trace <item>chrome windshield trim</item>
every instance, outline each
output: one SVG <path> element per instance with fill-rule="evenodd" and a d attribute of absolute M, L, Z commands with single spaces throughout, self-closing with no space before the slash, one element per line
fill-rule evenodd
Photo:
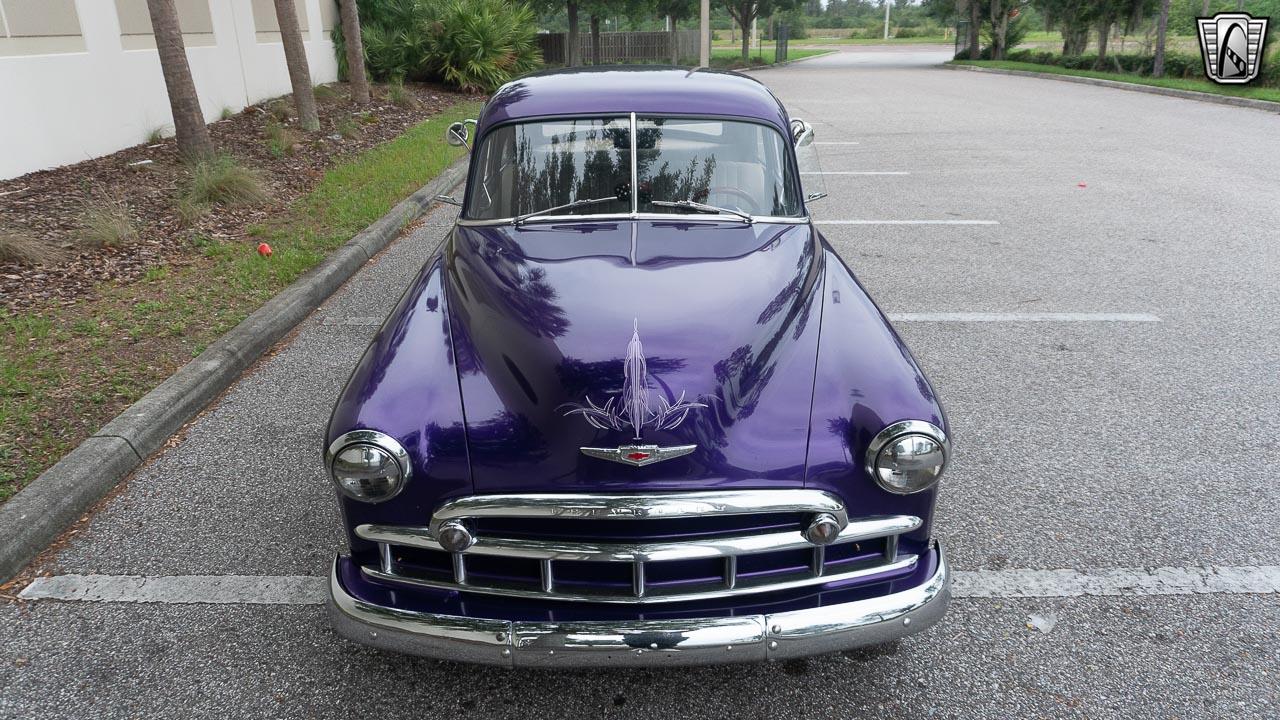
<path fill-rule="evenodd" d="M 639 190 L 638 181 L 638 161 L 637 116 L 635 112 L 631 112 L 629 116 L 630 126 L 630 180 L 631 210 L 633 214 L 638 213 Z"/>
<path fill-rule="evenodd" d="M 804 489 L 778 489 L 774 490 L 744 490 L 698 491 L 644 494 L 596 494 L 592 493 L 485 495 L 466 496 L 447 501 L 436 509 L 431 521 L 432 533 L 446 520 L 481 517 L 562 518 L 602 518 L 620 520 L 697 517 L 706 514 L 737 515 L 773 512 L 781 513 L 828 512 L 834 515 L 842 527 L 848 524 L 848 514 L 841 500 L 833 494 L 824 491 Z"/>
<path fill-rule="evenodd" d="M 719 223 L 730 222 L 741 225 L 743 218 L 730 214 L 686 213 L 661 213 L 637 212 L 635 213 L 618 213 L 554 215 L 541 215 L 522 219 L 518 226 L 523 227 L 536 224 L 563 222 L 617 222 L 641 220 L 708 223 Z M 810 223 L 811 218 L 807 215 L 798 217 L 782 216 L 752 216 L 753 224 L 784 224 L 801 225 Z M 515 217 L 492 219 L 472 219 L 458 218 L 454 223 L 459 226 L 484 227 L 514 225 Z"/>
<path fill-rule="evenodd" d="M 590 543 L 509 538 L 480 537 L 464 554 L 523 558 L 527 559 L 611 562 L 653 562 L 738 556 L 752 553 L 810 549 L 814 547 L 798 530 L 777 533 L 719 538 L 702 541 L 639 543 Z M 850 522 L 831 544 L 855 542 L 914 531 L 922 525 L 921 519 L 914 516 L 888 516 Z M 447 552 L 432 535 L 429 528 L 361 524 L 355 530 L 357 537 L 373 542 Z"/>
<path fill-rule="evenodd" d="M 388 574 L 367 566 L 361 567 L 361 571 L 367 578 L 388 583 L 452 591 L 461 591 L 479 594 L 530 599 L 627 605 L 673 603 L 726 598 L 765 592 L 774 592 L 854 580 L 876 575 L 902 573 L 914 570 L 920 558 L 914 554 L 902 554 L 895 562 L 871 564 L 844 572 L 819 575 L 810 575 L 807 569 L 783 581 L 772 577 L 762 581 L 744 582 L 741 578 L 735 587 L 704 587 L 691 591 L 674 590 L 648 585 L 644 595 L 599 594 L 536 590 L 523 587 L 510 587 L 503 585 L 465 585 L 406 574 Z"/>

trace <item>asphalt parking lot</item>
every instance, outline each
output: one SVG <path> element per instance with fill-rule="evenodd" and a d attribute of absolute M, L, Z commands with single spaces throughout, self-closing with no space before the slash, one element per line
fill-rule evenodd
<path fill-rule="evenodd" d="M 1280 115 L 1077 84 L 934 68 L 945 52 L 854 50 L 759 73 L 797 115 L 815 124 L 828 198 L 812 205 L 819 227 L 895 323 L 934 382 L 956 432 L 955 460 L 944 482 L 937 529 L 958 572 L 956 596 L 946 620 L 884 657 L 837 656 L 796 663 L 657 671 L 517 672 L 426 661 L 355 646 L 333 636 L 319 600 L 321 578 L 342 541 L 319 447 L 332 402 L 371 335 L 452 220 L 441 208 L 371 264 L 99 508 L 45 562 L 47 599 L 0 602 L 0 718 L 616 717 L 1153 717 L 1275 718 L 1280 712 L 1280 487 L 1273 475 L 1280 453 L 1280 246 Z"/>

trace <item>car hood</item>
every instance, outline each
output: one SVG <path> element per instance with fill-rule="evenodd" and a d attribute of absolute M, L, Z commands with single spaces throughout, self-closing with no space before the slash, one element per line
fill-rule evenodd
<path fill-rule="evenodd" d="M 657 220 L 457 227 L 446 249 L 446 285 L 452 346 L 462 394 L 469 458 L 476 493 L 675 489 L 803 485 L 820 311 L 815 299 L 821 285 L 823 256 L 809 225 Z M 691 454 L 638 468 L 585 455 L 581 447 L 611 448 L 642 444 L 666 447 L 696 445 Z"/>

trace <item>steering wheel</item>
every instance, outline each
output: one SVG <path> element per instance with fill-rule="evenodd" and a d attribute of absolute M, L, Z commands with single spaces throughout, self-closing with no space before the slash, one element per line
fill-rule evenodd
<path fill-rule="evenodd" d="M 755 199 L 751 195 L 740 189 L 728 186 L 714 186 L 707 189 L 708 202 L 710 197 L 719 194 L 727 195 L 740 200 L 742 204 L 738 204 L 738 209 L 753 215 L 758 214 L 761 209 Z M 715 205 L 721 205 L 721 203 L 709 203 Z"/>

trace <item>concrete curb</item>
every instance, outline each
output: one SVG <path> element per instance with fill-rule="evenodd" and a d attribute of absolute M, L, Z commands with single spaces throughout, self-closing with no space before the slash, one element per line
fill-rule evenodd
<path fill-rule="evenodd" d="M 793 64 L 812 60 L 841 52 L 838 50 L 831 50 L 829 51 L 805 57 L 757 67 L 745 68 L 741 71 L 751 72 L 778 68 Z"/>
<path fill-rule="evenodd" d="M 174 374 L 91 436 L 0 507 L 0 582 L 7 581 L 155 451 L 241 375 L 243 371 L 280 340 L 374 256 L 392 242 L 406 225 L 424 214 L 436 194 L 450 190 L 467 175 L 466 157 L 447 167 L 443 172 L 295 281 Z"/>
<path fill-rule="evenodd" d="M 1031 77 L 1077 83 L 1137 92 L 1175 97 L 1210 103 L 1261 110 L 1274 113 L 1280 112 L 1280 103 L 1253 99 L 1146 85 L 1096 78 L 1060 74 L 967 65 L 944 64 L 939 67 L 954 70 L 960 70 Z"/>

